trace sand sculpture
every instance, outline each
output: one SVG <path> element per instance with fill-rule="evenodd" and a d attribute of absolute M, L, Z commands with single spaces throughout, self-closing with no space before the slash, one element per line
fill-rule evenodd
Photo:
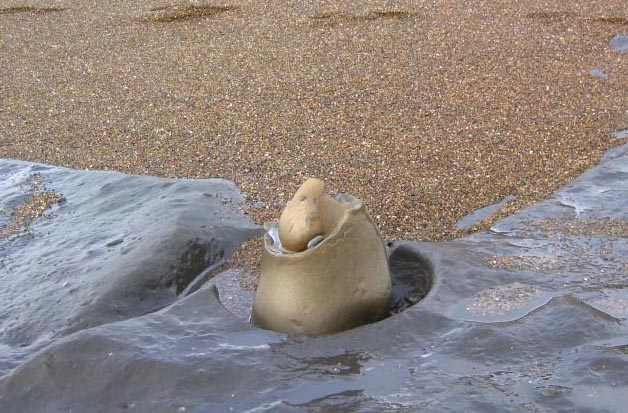
<path fill-rule="evenodd" d="M 316 179 L 308 179 L 298 190 L 292 200 L 288 202 L 280 218 L 278 225 L 274 223 L 267 227 L 262 256 L 262 272 L 252 313 L 252 322 L 262 328 L 289 333 L 309 335 L 330 334 L 382 319 L 387 315 L 390 303 L 391 285 L 386 250 L 380 234 L 361 201 L 349 195 L 341 195 L 334 199 L 325 192 L 325 183 Z"/>

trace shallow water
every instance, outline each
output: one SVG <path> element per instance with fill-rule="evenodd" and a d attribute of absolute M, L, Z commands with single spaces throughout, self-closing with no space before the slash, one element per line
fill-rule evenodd
<path fill-rule="evenodd" d="M 397 241 L 390 248 L 391 267 L 398 278 L 431 273 L 433 285 L 428 295 L 417 304 L 382 321 L 337 334 L 318 337 L 292 337 L 255 328 L 225 308 L 231 286 L 210 280 L 196 291 L 148 314 L 136 315 L 51 339 L 40 349 L 25 348 L 32 357 L 17 356 L 19 367 L 6 371 L 0 382 L 0 412 L 88 411 L 111 412 L 127 410 L 156 412 L 189 411 L 285 412 L 378 411 L 496 411 L 624 411 L 628 385 L 628 153 L 617 150 L 602 163 L 548 199 L 496 223 L 490 230 L 451 242 L 438 243 Z M 19 306 L 20 296 L 5 294 L 1 306 Z M 9 260 L 24 260 L 26 255 L 11 252 Z M 224 273 L 215 280 L 230 280 Z M 17 350 L 3 338 L 3 345 Z"/>

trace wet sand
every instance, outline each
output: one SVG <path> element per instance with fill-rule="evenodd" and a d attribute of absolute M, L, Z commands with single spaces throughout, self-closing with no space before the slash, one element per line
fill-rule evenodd
<path fill-rule="evenodd" d="M 628 32 L 628 7 L 624 0 L 568 2 L 559 6 L 536 0 L 484 2 L 478 1 L 250 2 L 193 3 L 177 1 L 96 2 L 1 0 L 0 5 L 0 156 L 81 168 L 117 170 L 130 173 L 192 178 L 223 177 L 235 181 L 249 199 L 251 215 L 259 222 L 277 219 L 281 208 L 306 176 L 324 178 L 333 193 L 349 192 L 364 200 L 386 239 L 446 239 L 462 235 L 453 224 L 464 215 L 514 194 L 517 199 L 476 229 L 486 227 L 490 221 L 543 198 L 598 162 L 605 150 L 627 141 L 613 137 L 614 131 L 628 129 L 628 54 L 612 49 L 608 43 L 615 35 Z M 607 74 L 606 78 L 590 74 L 596 68 Z"/>

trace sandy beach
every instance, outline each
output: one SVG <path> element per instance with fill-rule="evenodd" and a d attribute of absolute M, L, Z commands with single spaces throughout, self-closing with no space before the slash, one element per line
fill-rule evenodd
<path fill-rule="evenodd" d="M 628 33 L 628 6 L 624 0 L 567 2 L 559 6 L 543 1 L 356 1 L 190 3 L 178 1 L 1 1 L 0 6 L 0 156 L 78 168 L 115 170 L 129 173 L 191 178 L 222 177 L 235 181 L 247 197 L 252 215 L 257 222 L 276 220 L 282 207 L 306 176 L 324 178 L 332 193 L 349 192 L 364 200 L 386 239 L 447 239 L 461 235 L 453 225 L 462 216 L 513 194 L 517 199 L 495 216 L 503 216 L 546 196 L 597 163 L 604 151 L 627 141 L 613 137 L 613 131 L 628 129 L 628 54 L 611 49 L 608 42 L 617 34 Z"/>

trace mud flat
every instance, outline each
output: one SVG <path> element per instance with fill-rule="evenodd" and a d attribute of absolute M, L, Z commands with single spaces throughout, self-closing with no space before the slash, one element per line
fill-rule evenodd
<path fill-rule="evenodd" d="M 243 199 L 233 183 L 222 180 L 178 180 L 126 175 L 114 172 L 80 171 L 10 160 L 0 160 L 0 282 L 0 376 L 33 351 L 73 332 L 155 311 L 174 302 L 203 270 L 220 264 L 246 239 L 260 232 L 260 228 L 239 212 Z"/>
<path fill-rule="evenodd" d="M 11 179 L 1 184 L 3 211 L 19 197 L 19 185 L 35 171 L 66 201 L 50 208 L 51 216 L 31 222 L 29 235 L 2 241 L 2 335 L 3 375 L 0 381 L 0 410 L 4 412 L 111 411 L 131 410 L 144 412 L 265 411 L 292 412 L 325 411 L 389 412 L 440 411 L 541 411 L 558 408 L 574 411 L 622 411 L 628 401 L 628 293 L 628 152 L 611 152 L 605 161 L 547 199 L 495 223 L 490 230 L 450 242 L 395 241 L 389 251 L 393 277 L 429 277 L 431 289 L 422 301 L 382 321 L 334 335 L 313 338 L 293 337 L 256 328 L 224 307 L 220 297 L 236 287 L 213 277 L 189 295 L 176 298 L 175 262 L 180 262 L 192 239 L 205 246 L 199 266 L 188 266 L 189 274 L 216 261 L 217 253 L 256 233 L 256 227 L 233 209 L 240 199 L 234 186 L 224 181 L 176 181 L 98 172 L 80 172 L 7 160 L 0 162 L 0 169 Z"/>

